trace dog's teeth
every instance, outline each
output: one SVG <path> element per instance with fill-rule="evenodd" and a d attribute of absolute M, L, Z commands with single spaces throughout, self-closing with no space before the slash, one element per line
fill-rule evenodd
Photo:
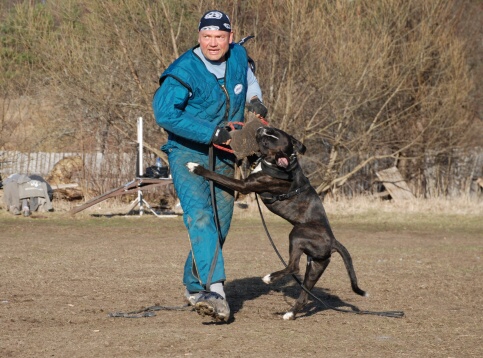
<path fill-rule="evenodd" d="M 262 279 L 264 283 L 269 284 L 271 283 L 270 274 L 267 275 L 262 278 Z"/>
<path fill-rule="evenodd" d="M 291 320 L 295 319 L 295 316 L 293 312 L 288 312 L 284 314 L 283 319 L 286 320 Z"/>

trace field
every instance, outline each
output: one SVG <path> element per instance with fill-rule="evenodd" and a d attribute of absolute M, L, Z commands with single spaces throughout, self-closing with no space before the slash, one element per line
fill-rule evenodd
<path fill-rule="evenodd" d="M 406 317 L 394 318 L 337 312 L 312 301 L 294 322 L 281 319 L 301 290 L 290 277 L 274 285 L 265 285 L 260 277 L 282 267 L 268 240 L 259 218 L 254 212 L 237 211 L 224 252 L 228 278 L 226 290 L 234 318 L 227 324 L 215 324 L 191 311 L 157 311 L 155 316 L 144 318 L 112 318 L 107 314 L 118 311 L 127 312 L 154 305 L 183 306 L 182 267 L 189 248 L 187 236 L 180 217 L 159 219 L 152 215 L 134 216 L 108 215 L 100 209 L 87 210 L 72 217 L 62 210 L 47 214 L 37 214 L 29 218 L 15 217 L 0 209 L 0 357 L 250 357 L 483 357 L 483 325 L 482 320 L 483 292 L 482 267 L 483 243 L 482 204 L 475 204 L 469 209 L 458 210 L 450 204 L 439 211 L 433 204 L 417 210 L 411 202 L 397 206 L 389 203 L 357 209 L 358 203 L 332 203 L 326 206 L 336 236 L 351 252 L 361 288 L 369 292 L 370 297 L 359 297 L 352 292 L 341 258 L 336 254 L 313 292 L 332 307 L 374 311 L 403 310 Z M 267 214 L 269 230 L 283 256 L 287 257 L 289 224 Z"/>

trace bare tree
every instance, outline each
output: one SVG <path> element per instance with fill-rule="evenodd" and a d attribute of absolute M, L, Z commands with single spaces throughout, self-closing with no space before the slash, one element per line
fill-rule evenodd
<path fill-rule="evenodd" d="M 468 68 L 468 47 L 457 31 L 463 15 L 463 5 L 469 1 L 369 0 L 336 0 L 330 1 L 292 0 L 200 1 L 152 0 L 93 0 L 73 1 L 51 0 L 47 2 L 22 2 L 4 12 L 4 25 L 0 32 L 5 49 L 0 56 L 2 96 L 9 99 L 23 95 L 33 109 L 40 102 L 43 108 L 22 118 L 23 132 L 36 131 L 38 149 L 62 148 L 72 150 L 118 152 L 131 150 L 136 139 L 135 119 L 145 117 L 145 147 L 159 157 L 165 157 L 158 147 L 166 140 L 166 134 L 154 122 L 151 105 L 152 96 L 158 86 L 159 75 L 180 54 L 196 44 L 196 29 L 200 13 L 216 6 L 231 15 L 237 40 L 252 33 L 256 39 L 245 46 L 257 63 L 257 76 L 262 88 L 272 124 L 292 133 L 307 144 L 310 149 L 304 161 L 308 174 L 320 193 L 344 187 L 371 165 L 397 165 L 407 179 L 421 174 L 426 153 L 445 153 L 464 142 L 471 124 L 475 99 L 474 80 Z M 3 128 L 15 130 L 4 115 Z M 5 146 L 11 137 L 5 136 Z"/>
<path fill-rule="evenodd" d="M 442 1 L 421 2 L 417 1 L 346 1 L 322 2 L 281 0 L 265 3 L 271 10 L 265 20 L 271 29 L 261 41 L 263 49 L 257 52 L 258 58 L 265 58 L 260 63 L 261 83 L 268 83 L 271 122 L 295 134 L 307 142 L 316 153 L 309 155 L 310 176 L 320 193 L 340 187 L 369 163 L 387 158 L 393 158 L 394 162 L 403 167 L 404 158 L 414 159 L 421 158 L 427 150 L 445 150 L 454 146 L 464 137 L 471 115 L 468 110 L 468 94 L 473 86 L 466 69 L 464 43 L 456 36 L 454 30 L 460 18 L 452 2 Z"/>

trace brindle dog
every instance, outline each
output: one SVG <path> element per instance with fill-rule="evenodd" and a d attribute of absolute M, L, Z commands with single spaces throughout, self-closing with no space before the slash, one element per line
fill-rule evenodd
<path fill-rule="evenodd" d="M 285 269 L 268 274 L 262 280 L 268 284 L 277 280 L 286 275 L 298 273 L 300 259 L 303 253 L 308 257 L 307 266 L 303 283 L 308 290 L 312 289 L 323 273 L 330 261 L 331 254 L 336 251 L 341 255 L 350 278 L 352 289 L 357 294 L 366 296 L 365 292 L 358 287 L 357 280 L 350 255 L 346 248 L 335 238 L 328 221 L 321 199 L 304 174 L 297 159 L 297 153 L 304 154 L 306 147 L 299 141 L 281 130 L 271 127 L 260 127 L 255 134 L 261 156 L 260 165 L 246 179 L 242 180 L 227 177 L 208 170 L 198 164 L 190 162 L 186 165 L 192 172 L 222 185 L 233 190 L 246 194 L 254 192 L 260 195 L 261 199 L 270 211 L 285 219 L 292 224 L 293 228 L 289 236 L 290 243 L 289 262 Z M 295 319 L 295 315 L 307 304 L 308 295 L 303 289 L 295 304 L 282 318 L 287 319 Z"/>

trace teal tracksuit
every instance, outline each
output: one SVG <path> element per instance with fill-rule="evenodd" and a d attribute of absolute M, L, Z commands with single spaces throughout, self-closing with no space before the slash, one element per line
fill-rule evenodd
<path fill-rule="evenodd" d="M 207 69 L 202 61 L 191 49 L 174 61 L 160 77 L 160 86 L 153 97 L 153 108 L 156 122 L 168 132 L 168 141 L 161 149 L 167 154 L 174 185 L 184 213 L 184 223 L 187 228 L 191 245 L 191 250 L 186 261 L 183 281 L 189 292 L 196 292 L 206 289 L 206 285 L 219 238 L 215 224 L 209 183 L 206 179 L 189 172 L 186 166 L 186 162 L 194 162 L 209 167 L 208 149 L 215 129 L 226 122 L 243 121 L 247 87 L 248 58 L 244 48 L 237 44 L 231 44 L 227 57 L 225 77 L 219 80 Z M 232 191 L 215 186 L 215 194 L 223 244 L 229 229 L 232 216 L 234 199 Z M 235 157 L 231 154 L 215 149 L 215 171 L 233 177 Z M 210 283 L 222 282 L 226 279 L 224 267 L 223 254 L 220 247 L 217 257 L 216 265 Z"/>

